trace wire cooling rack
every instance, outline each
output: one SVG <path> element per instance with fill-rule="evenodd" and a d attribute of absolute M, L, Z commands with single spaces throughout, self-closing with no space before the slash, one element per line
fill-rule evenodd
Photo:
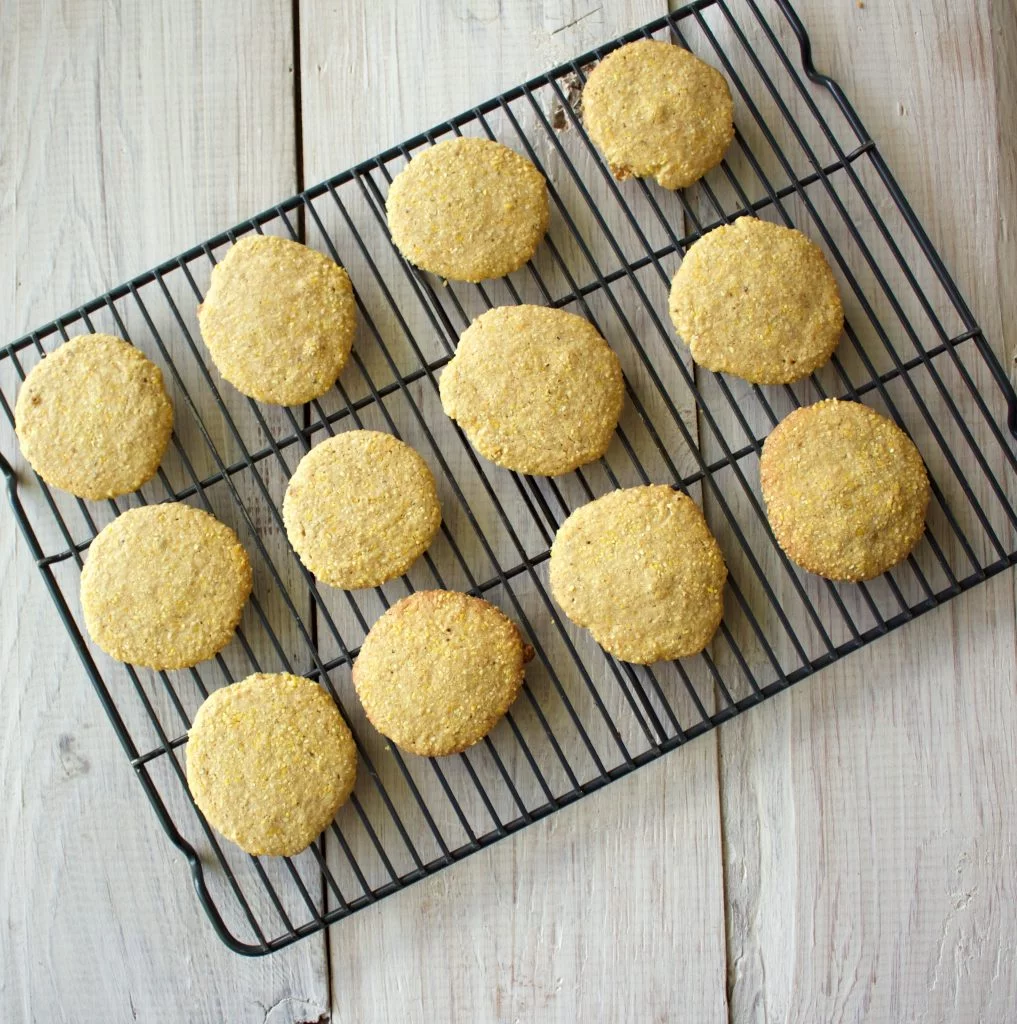
<path fill-rule="evenodd" d="M 786 0 L 698 0 L 679 11 L 517 87 L 277 206 L 88 303 L 0 350 L 0 403 L 9 422 L 17 389 L 33 363 L 71 334 L 103 329 L 130 339 L 163 366 L 178 412 L 173 444 L 156 479 L 131 499 L 90 504 L 50 490 L 9 452 L 0 457 L 14 511 L 79 656 L 164 829 L 189 862 L 198 895 L 222 940 L 238 952 L 260 955 L 308 935 L 596 790 L 1004 569 L 1017 561 L 1013 433 L 1017 403 L 1006 374 L 845 94 L 812 66 L 808 36 Z M 708 652 L 680 663 L 641 667 L 616 662 L 563 618 L 549 596 L 545 569 L 553 533 L 571 509 L 616 486 L 669 481 L 700 499 L 732 570 L 724 622 Z M 492 305 L 522 300 L 571 309 L 592 319 L 620 355 L 627 377 L 627 404 L 616 440 L 601 462 L 554 480 L 519 477 L 483 462 L 440 412 L 437 379 L 469 319 Z M 254 859 L 216 838 L 190 800 L 182 767 L 187 727 L 207 692 L 256 670 L 285 669 L 319 679 L 337 699 L 361 746 L 361 774 L 354 796 L 319 842 L 295 859 Z M 864 400 L 904 425 L 923 451 L 934 487 L 928 535 L 907 563 L 872 583 L 839 586 L 795 570 L 772 540 L 758 496 L 758 456 L 765 434 L 792 408 L 831 394 Z M 82 558 L 97 531 L 128 505 L 171 499 L 193 501 L 237 529 L 255 564 L 255 590 L 236 641 L 217 658 L 186 672 L 156 673 L 114 663 L 84 640 L 77 594 Z M 746 212 L 800 226 L 824 248 L 839 279 L 847 311 L 845 338 L 831 364 L 804 383 L 765 390 L 693 368 L 666 317 L 668 283 L 686 247 L 705 231 Z M 491 737 L 461 756 L 433 761 L 403 756 L 367 726 L 350 685 L 349 666 L 376 615 L 409 590 L 437 586 L 484 594 L 517 620 L 536 651 L 521 698 Z M 362 319 L 351 363 L 332 392 L 302 410 L 270 409 L 242 398 L 209 367 L 194 316 L 213 265 L 236 236 L 253 230 L 300 238 L 348 267 Z M 286 480 L 310 445 L 338 430 L 362 426 L 391 430 L 419 449 L 438 477 L 445 524 L 430 552 L 407 576 L 375 591 L 348 593 L 317 587 L 285 542 L 279 507 Z M 391 247 L 383 211 L 387 185 L 409 157 L 433 142 L 461 133 L 497 138 L 533 159 L 549 180 L 552 226 L 533 263 L 507 279 L 478 286 L 443 284 L 404 263 Z M 591 146 L 573 106 L 591 64 L 621 44 L 646 36 L 672 39 L 725 71 L 736 100 L 737 138 L 724 164 L 686 192 L 671 194 L 639 181 L 616 184 Z"/>

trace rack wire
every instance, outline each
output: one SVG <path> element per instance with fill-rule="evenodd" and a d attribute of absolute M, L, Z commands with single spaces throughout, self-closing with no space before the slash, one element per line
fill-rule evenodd
<path fill-rule="evenodd" d="M 163 366 L 178 412 L 173 444 L 156 479 L 129 499 L 90 504 L 51 490 L 10 452 L 0 454 L 14 513 L 90 680 L 165 831 L 187 859 L 199 899 L 224 943 L 242 954 L 264 954 L 304 937 L 530 824 L 662 755 L 1017 562 L 1017 513 L 1014 506 L 1017 399 L 1002 366 L 847 97 L 834 81 L 814 70 L 806 31 L 787 0 L 697 0 L 687 6 L 488 101 L 290 199 L 83 305 L 0 350 L 0 406 L 12 426 L 15 393 L 33 363 L 73 334 L 103 329 L 131 340 Z M 553 532 L 572 509 L 611 488 L 652 481 L 667 481 L 700 499 L 730 564 L 726 617 L 711 648 L 694 659 L 647 668 L 616 662 L 562 617 L 549 595 L 545 570 Z M 440 411 L 436 381 L 469 319 L 495 304 L 529 301 L 573 310 L 591 319 L 617 350 L 626 372 L 628 406 L 606 458 L 567 477 L 537 480 L 485 464 Z M 362 773 L 352 800 L 316 845 L 294 859 L 252 859 L 216 837 L 190 799 L 183 769 L 187 727 L 207 693 L 252 671 L 286 669 L 322 681 L 358 737 Z M 772 539 L 758 495 L 758 455 L 767 432 L 792 408 L 829 395 L 864 400 L 909 430 L 925 456 L 934 490 L 927 537 L 904 565 L 872 583 L 840 586 L 797 571 Z M 84 640 L 77 594 L 82 559 L 99 529 L 130 504 L 190 500 L 237 528 L 255 564 L 255 589 L 236 641 L 215 659 L 185 672 L 151 672 L 113 663 Z M 848 314 L 844 340 L 830 365 L 799 385 L 764 389 L 696 370 L 666 320 L 667 288 L 680 256 L 703 232 L 748 212 L 799 226 L 824 248 L 837 274 Z M 465 754 L 439 761 L 404 756 L 370 729 L 352 693 L 348 669 L 371 622 L 405 592 L 437 585 L 485 595 L 517 620 L 537 652 L 520 699 L 494 734 Z M 241 397 L 208 368 L 194 314 L 215 262 L 239 234 L 273 232 L 319 247 L 351 272 L 361 321 L 352 361 L 331 393 L 299 410 L 267 409 Z M 321 437 L 361 425 L 388 430 L 417 447 L 436 472 L 445 517 L 438 540 L 406 577 L 373 591 L 350 593 L 318 587 L 285 543 L 279 499 L 297 460 Z M 460 133 L 499 139 L 532 159 L 548 179 L 553 209 L 550 234 L 532 263 L 507 279 L 475 286 L 441 283 L 401 261 L 388 236 L 383 203 L 392 176 L 421 148 Z M 724 70 L 735 96 L 737 135 L 726 161 L 694 188 L 672 195 L 640 181 L 616 183 L 592 147 L 573 104 L 591 64 L 624 43 L 645 37 L 669 38 Z"/>

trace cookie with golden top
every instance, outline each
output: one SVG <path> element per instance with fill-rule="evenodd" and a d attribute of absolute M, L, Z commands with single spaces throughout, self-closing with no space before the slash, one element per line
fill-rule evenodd
<path fill-rule="evenodd" d="M 588 630 L 603 648 L 621 660 L 641 664 L 687 657 L 704 649 L 721 623 L 727 569 L 722 553 L 695 501 L 666 485 L 650 485 L 616 490 L 579 508 L 566 519 L 555 536 L 550 555 L 550 585 L 554 597 L 570 620 Z"/>
<path fill-rule="evenodd" d="M 441 402 L 446 413 L 459 424 L 478 453 L 499 465 L 526 474 L 552 476 L 565 473 L 603 456 L 615 431 L 623 403 L 624 382 L 618 358 L 592 324 L 584 318 L 558 309 L 527 305 L 495 308 L 478 317 L 462 335 L 455 355 L 443 371 L 439 382 Z"/>
<path fill-rule="evenodd" d="M 396 603 L 377 620 L 365 639 L 353 668 L 353 681 L 368 718 L 376 729 L 406 751 L 425 756 L 440 756 L 459 752 L 480 741 L 506 713 L 522 686 L 525 665 L 534 655 L 514 623 L 491 603 L 459 592 L 437 590 L 417 592 Z"/>
<path fill-rule="evenodd" d="M 630 177 L 654 177 L 663 188 L 676 189 L 690 185 L 719 163 L 734 136 L 732 97 L 724 75 L 683 48 L 662 41 L 642 40 L 625 45 L 607 56 L 591 72 L 582 93 L 582 117 L 589 136 L 606 159 L 613 175 L 621 181 Z"/>
<path fill-rule="evenodd" d="M 96 644 L 115 659 L 155 669 L 182 669 L 214 656 L 232 639 L 253 584 L 249 558 L 233 530 L 208 513 L 178 502 L 129 509 L 104 528 L 91 543 L 81 575 L 81 601 L 87 630 Z"/>
<path fill-rule="evenodd" d="M 770 525 L 781 548 L 802 568 L 832 580 L 865 581 L 881 574 L 908 557 L 924 533 L 930 486 L 926 468 L 917 447 L 895 423 L 864 405 L 832 398 L 791 412 L 766 438 L 760 460 L 760 483 Z"/>
<path fill-rule="evenodd" d="M 289 239 L 251 234 L 239 240 L 212 272 L 210 287 L 197 313 L 202 337 L 221 375 L 242 393 L 261 402 L 285 406 L 299 405 L 322 395 L 332 387 L 346 363 L 352 347 L 356 323 L 355 301 L 348 273 L 323 254 Z"/>
<path fill-rule="evenodd" d="M 307 848 L 330 823 L 355 787 L 358 753 L 351 732 L 327 692 L 311 680 L 286 673 L 254 675 L 212 693 L 199 708 L 189 733 L 186 751 L 186 777 L 195 802 L 214 829 L 252 855 L 292 856 Z"/>
<path fill-rule="evenodd" d="M 353 430 L 321 442 L 302 458 L 287 488 L 282 509 L 286 534 L 304 565 L 322 582 L 346 589 L 377 586 L 404 573 L 429 546 L 441 523 L 441 511 L 433 475 L 417 451 L 389 434 L 366 430 Z"/>
<path fill-rule="evenodd" d="M 394 244 L 410 263 L 448 279 L 473 282 L 504 276 L 524 265 L 533 255 L 549 224 L 547 183 L 532 162 L 502 144 L 484 139 L 462 137 L 441 142 L 415 156 L 391 183 L 386 202 L 389 229 Z"/>
<path fill-rule="evenodd" d="M 108 334 L 92 334 L 72 338 L 34 366 L 20 389 L 15 410 L 16 431 L 23 454 L 45 482 L 83 498 L 99 500 L 136 491 L 156 473 L 169 442 L 173 425 L 173 407 L 165 391 L 161 370 L 131 344 Z"/>
<path fill-rule="evenodd" d="M 709 232 L 691 246 L 672 281 L 669 306 L 671 318 L 696 363 L 712 371 L 728 373 L 758 384 L 790 383 L 808 375 L 826 363 L 837 346 L 844 325 L 843 308 L 834 276 L 822 251 L 801 232 L 747 216 Z"/>

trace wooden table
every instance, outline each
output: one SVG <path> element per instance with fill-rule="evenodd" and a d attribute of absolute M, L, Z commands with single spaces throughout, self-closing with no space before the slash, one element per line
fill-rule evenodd
<path fill-rule="evenodd" d="M 0 1020 L 7 1021 L 619 1021 L 1011 1021 L 1017 993 L 1017 817 L 1017 712 L 1014 575 L 1007 573 L 622 782 L 321 935 L 259 961 L 237 957 L 215 939 L 82 674 L 11 516 L 0 514 L 5 585 L 0 624 L 0 777 L 6 798 L 0 833 Z M 209 3 L 0 0 L 0 334 L 10 338 L 195 241 L 456 111 L 665 11 L 661 0 L 588 3 L 470 0 L 414 4 L 272 0 Z M 845 86 L 1008 367 L 1017 341 L 1014 108 L 1017 101 L 1017 9 L 1007 0 L 911 4 L 879 0 L 798 0 L 819 64 Z"/>

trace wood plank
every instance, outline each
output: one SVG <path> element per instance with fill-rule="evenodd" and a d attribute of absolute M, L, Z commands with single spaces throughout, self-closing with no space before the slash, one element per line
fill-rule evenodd
<path fill-rule="evenodd" d="M 732 1020 L 1009 1020 L 1015 988 L 1013 902 L 1015 746 L 1014 580 L 1009 573 L 824 672 L 720 730 Z M 999 352 L 1013 358 L 1014 290 L 999 283 L 1013 262 L 1013 240 L 1006 226 L 1014 217 L 1013 141 L 1005 141 L 1013 107 L 1017 28 L 1010 5 L 978 2 L 964 5 L 827 4 L 803 0 L 796 5 L 811 32 L 815 62 L 844 85 Z M 905 252 L 918 267 L 922 259 L 902 235 Z M 969 453 L 962 465 L 976 471 Z"/>
<path fill-rule="evenodd" d="M 2 335 L 12 337 L 71 305 L 193 243 L 293 190 L 295 183 L 291 6 L 281 0 L 184 8 L 170 3 L 132 7 L 86 2 L 54 7 L 4 0 L 0 41 L 2 80 L 0 182 Z M 11 514 L 0 515 L 0 550 L 19 587 L 3 602 L 0 657 L 6 682 L 0 759 L 5 805 L 0 883 L 7 981 L 0 989 L 0 1019 L 287 1021 L 318 1019 L 329 1009 L 324 940 L 318 935 L 269 960 L 243 960 L 220 944 L 195 898 L 185 863 L 166 840 L 79 666 Z M 180 388 L 201 390 L 199 371 L 166 306 L 145 293 L 155 322 L 183 370 L 173 388 L 179 432 L 192 452 L 201 445 Z M 152 355 L 154 341 L 143 320 L 121 307 L 135 341 Z M 98 655 L 119 701 L 131 701 L 126 676 Z M 173 674 L 189 713 L 201 698 L 190 677 Z M 224 435 L 211 402 L 199 397 L 198 409 L 220 441 Z M 28 503 L 39 501 L 38 491 L 23 471 L 20 485 Z M 152 698 L 160 714 L 171 714 L 164 691 L 155 689 Z M 235 524 L 228 502 L 214 492 L 212 505 Z M 77 585 L 72 562 L 61 580 L 73 594 Z M 183 807 L 183 793 L 170 774 L 174 807 Z M 269 648 L 252 628 L 252 645 L 261 657 Z M 194 298 L 178 291 L 190 323 Z M 166 496 L 155 483 L 145 490 L 149 501 Z M 175 486 L 183 471 L 178 461 L 168 467 Z M 294 650 L 292 630 L 282 636 L 284 647 Z M 5 425 L 4 450 L 14 444 Z M 208 472 L 208 454 L 195 468 Z M 229 653 L 229 670 L 241 664 Z"/>
<path fill-rule="evenodd" d="M 437 876 L 336 927 L 332 935 L 334 1014 L 341 1021 L 387 1021 L 414 1005 L 426 1019 L 551 1020 L 671 1019 L 680 1010 L 692 1019 L 717 1020 L 725 1014 L 715 739 L 711 737 Z M 304 168 L 310 184 L 576 54 L 664 12 L 662 4 L 641 1 L 601 7 L 568 3 L 493 4 L 477 0 L 421 8 L 348 5 L 340 13 L 322 0 L 303 0 L 301 7 Z M 632 233 L 573 131 L 561 133 L 562 146 L 589 181 L 613 230 Z M 564 165 L 545 138 L 536 151 L 571 210 L 581 217 L 584 208 Z M 590 303 L 635 381 L 642 372 L 608 303 Z M 434 421 L 438 443 L 458 477 L 469 476 L 469 460 L 439 410 Z M 620 301 L 644 344 L 653 332 L 628 294 Z M 570 267 L 575 255 L 566 225 L 553 219 L 552 230 Z M 521 599 L 538 631 L 549 613 L 531 594 Z M 336 218 L 325 225 L 341 247 L 356 248 L 343 223 Z M 523 145 L 509 123 L 494 116 L 491 128 L 510 145 Z M 595 680 L 609 702 L 617 687 L 602 661 Z M 674 963 L 695 964 L 680 987 L 675 985 Z M 472 289 L 451 288 L 474 316 Z M 565 480 L 559 484 L 568 501 L 582 502 L 583 496 Z M 675 398 L 694 431 L 695 415 L 691 401 Z M 492 301 L 513 301 L 500 285 L 490 287 Z M 386 343 L 394 343 L 398 325 L 381 324 Z M 355 280 L 366 270 L 345 250 Z M 647 463 L 654 479 L 667 479 L 665 467 Z M 559 282 L 545 260 L 540 272 Z M 602 240 L 595 245 L 599 259 L 608 250 Z M 519 497 L 509 494 L 510 509 L 520 507 Z M 520 113 L 525 129 L 536 115 Z M 624 429 L 639 434 L 634 416 Z M 593 473 L 592 487 L 609 487 Z M 465 327 L 452 312 L 455 331 Z M 599 231 L 592 221 L 579 230 Z"/>

